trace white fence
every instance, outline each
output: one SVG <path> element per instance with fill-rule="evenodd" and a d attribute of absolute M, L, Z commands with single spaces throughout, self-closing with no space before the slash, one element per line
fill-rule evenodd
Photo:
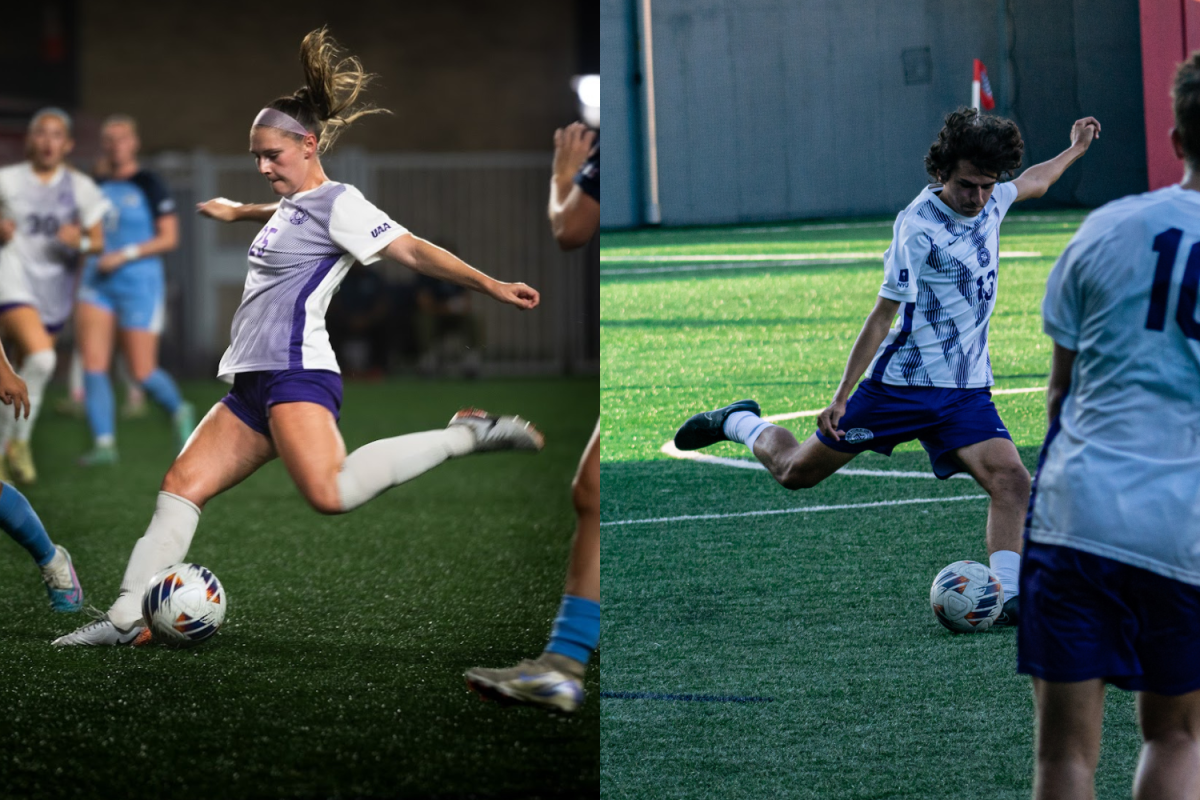
<path fill-rule="evenodd" d="M 484 374 L 596 373 L 599 361 L 598 242 L 573 253 L 562 254 L 553 239 L 545 215 L 552 155 L 540 153 L 425 155 L 371 154 L 348 147 L 324 159 L 328 176 L 357 186 L 369 199 L 416 234 L 452 250 L 469 263 L 502 280 L 521 280 L 540 290 L 543 304 L 533 312 L 524 312 L 481 298 L 472 306 L 481 323 Z M 145 163 L 165 177 L 180 207 L 181 247 L 167 258 L 170 320 L 164 342 L 164 359 L 187 371 L 209 371 L 228 343 L 230 322 L 241 294 L 246 272 L 246 252 L 257 230 L 249 223 L 225 225 L 197 217 L 192 210 L 197 201 L 222 196 L 245 202 L 272 202 L 275 198 L 249 156 L 214 156 L 198 152 L 190 154 L 164 154 Z M 407 269 L 393 263 L 379 269 L 390 280 L 410 279 Z"/>

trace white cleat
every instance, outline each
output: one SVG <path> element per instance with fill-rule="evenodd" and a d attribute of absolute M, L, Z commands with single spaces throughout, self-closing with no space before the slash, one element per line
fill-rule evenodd
<path fill-rule="evenodd" d="M 136 625 L 128 631 L 121 631 L 105 616 L 51 642 L 55 646 L 140 646 L 150 641 L 151 637 L 150 630 L 143 625 Z"/>
<path fill-rule="evenodd" d="M 492 416 L 480 409 L 469 408 L 457 412 L 451 420 L 448 427 L 461 426 L 469 428 L 475 437 L 475 452 L 499 450 L 527 450 L 540 451 L 544 445 L 544 437 L 532 424 L 518 416 Z"/>
<path fill-rule="evenodd" d="M 569 713 L 576 711 L 582 704 L 585 696 L 581 678 L 571 674 L 569 669 L 562 666 L 566 659 L 559 661 L 544 654 L 536 660 L 525 660 L 514 667 L 503 669 L 474 668 L 466 672 L 465 676 L 468 686 L 483 699 L 496 701 L 503 705 L 518 704 L 541 707 L 554 711 Z"/>

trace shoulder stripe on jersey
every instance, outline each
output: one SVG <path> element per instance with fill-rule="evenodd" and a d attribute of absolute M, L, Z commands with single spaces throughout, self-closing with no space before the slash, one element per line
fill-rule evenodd
<path fill-rule="evenodd" d="M 882 381 L 889 362 L 895 354 L 908 340 L 912 327 L 914 303 L 904 303 L 902 311 L 903 320 L 901 332 L 896 338 L 885 350 L 883 354 L 879 359 L 872 374 L 872 379 Z"/>

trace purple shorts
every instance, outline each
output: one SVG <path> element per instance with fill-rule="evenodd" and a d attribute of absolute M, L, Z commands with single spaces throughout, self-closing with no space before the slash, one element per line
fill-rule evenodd
<path fill-rule="evenodd" d="M 276 404 L 295 402 L 315 403 L 329 409 L 336 420 L 340 418 L 340 410 L 343 394 L 341 374 L 328 370 L 290 369 L 279 371 L 265 371 L 240 373 L 235 376 L 233 388 L 221 401 L 246 425 L 262 435 L 270 437 L 269 420 L 269 409 Z"/>
<path fill-rule="evenodd" d="M 1069 547 L 1026 541 L 1020 571 L 1021 618 L 1018 628 L 1018 672 L 1053 682 L 1075 682 L 1099 678 L 1122 689 L 1177 696 L 1200 688 L 1200 588 L 1137 567 Z"/>

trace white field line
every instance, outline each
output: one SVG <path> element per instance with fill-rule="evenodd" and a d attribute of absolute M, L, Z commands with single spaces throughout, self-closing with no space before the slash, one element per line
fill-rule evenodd
<path fill-rule="evenodd" d="M 660 452 L 672 458 L 733 468 L 766 470 L 758 461 L 709 455 L 696 451 L 682 451 L 675 446 L 673 440 L 669 440 L 660 447 Z M 860 469 L 844 468 L 833 474 L 845 476 L 858 476 L 937 479 L 932 472 Z M 805 410 L 762 417 L 763 421 L 772 422 L 815 416 L 825 409 Z M 992 395 L 1004 395 L 1042 392 L 1046 391 L 1045 386 L 1009 389 L 993 390 Z M 957 479 L 972 479 L 969 474 L 960 473 L 951 477 Z"/>
<path fill-rule="evenodd" d="M 881 260 L 883 255 L 876 253 L 867 254 L 855 253 L 833 253 L 829 254 L 808 254 L 773 256 L 706 257 L 694 256 L 682 256 L 680 260 L 703 261 L 719 261 L 723 263 L 691 263 L 683 265 L 618 269 L 602 269 L 601 276 L 618 276 L 757 269 L 783 267 L 846 265 Z M 630 263 L 641 263 L 652 258 L 664 259 L 673 258 L 668 256 L 654 257 L 602 257 L 602 261 Z M 1031 258 L 1042 256 L 1040 252 L 1013 251 L 1000 253 L 1004 258 Z"/>
<path fill-rule="evenodd" d="M 987 494 L 937 498 L 926 498 L 872 502 L 868 503 L 813 506 L 794 508 L 718 514 L 689 515 L 655 518 L 621 520 L 601 522 L 601 526 L 610 526 L 675 522 L 789 514 L 882 507 L 917 504 L 923 504 L 988 499 Z"/>
<path fill-rule="evenodd" d="M 887 227 L 892 228 L 895 221 L 889 220 L 874 222 L 840 223 L 822 223 L 809 225 L 799 224 L 732 229 L 727 232 L 734 235 L 741 235 L 763 233 L 772 233 L 838 230 Z M 1006 218 L 1006 222 L 1073 222 L 1079 218 L 1069 216 L 1013 215 Z"/>
<path fill-rule="evenodd" d="M 655 255 L 601 255 L 601 262 L 642 263 L 683 262 L 737 262 L 790 260 L 801 261 L 809 261 L 835 258 L 864 260 L 869 259 L 883 259 L 884 252 L 848 252 L 769 254 L 679 254 Z M 1000 257 L 1041 257 L 1041 252 L 1023 251 L 1000 251 Z"/>

